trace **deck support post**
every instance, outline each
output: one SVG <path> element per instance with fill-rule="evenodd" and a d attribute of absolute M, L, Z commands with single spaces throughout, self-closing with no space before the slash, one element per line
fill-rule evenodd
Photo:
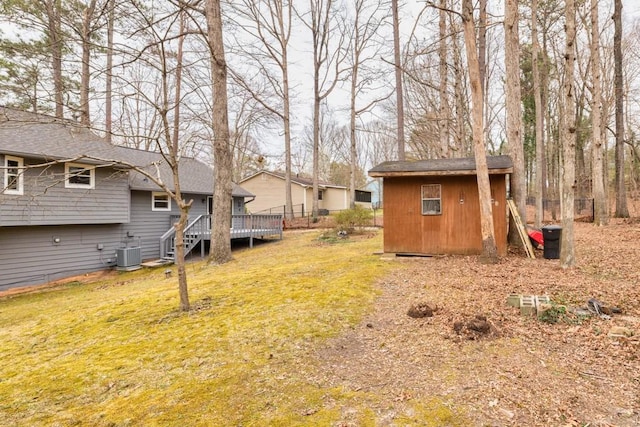
<path fill-rule="evenodd" d="M 250 248 L 253 248 L 253 214 L 250 214 L 250 230 L 249 232 L 250 236 L 249 238 Z"/>

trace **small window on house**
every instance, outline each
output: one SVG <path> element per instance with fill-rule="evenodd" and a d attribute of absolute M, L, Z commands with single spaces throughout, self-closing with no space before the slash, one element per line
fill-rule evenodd
<path fill-rule="evenodd" d="M 20 195 L 23 194 L 23 179 L 24 163 L 22 158 L 20 158 L 9 156 L 5 156 L 4 183 L 4 194 L 16 194 Z"/>
<path fill-rule="evenodd" d="M 167 193 L 152 193 L 152 211 L 171 211 L 171 201 Z"/>
<path fill-rule="evenodd" d="M 318 200 L 321 201 L 323 200 L 323 195 L 324 191 L 323 190 L 319 190 L 318 193 Z"/>
<path fill-rule="evenodd" d="M 421 193 L 422 203 L 422 215 L 441 215 L 441 184 L 430 184 L 428 185 L 422 185 Z"/>
<path fill-rule="evenodd" d="M 95 188 L 95 168 L 88 165 L 71 163 L 67 163 L 65 166 L 65 188 L 80 188 L 91 189 Z"/>

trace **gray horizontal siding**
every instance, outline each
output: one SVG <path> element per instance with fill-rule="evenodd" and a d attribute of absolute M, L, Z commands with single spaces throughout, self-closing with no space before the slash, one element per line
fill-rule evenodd
<path fill-rule="evenodd" d="M 121 225 L 77 225 L 68 226 L 4 227 L 0 227 L 0 290 L 21 286 L 44 283 L 61 278 L 107 268 L 115 263 L 115 253 L 117 248 L 124 247 L 127 240 L 124 229 Z M 54 243 L 54 238 L 59 238 L 61 243 Z M 98 250 L 98 244 L 103 245 L 104 249 Z"/>
<path fill-rule="evenodd" d="M 144 191 L 130 191 L 130 200 L 125 204 L 131 207 L 130 222 L 122 224 L 95 224 L 27 226 L 0 227 L 0 290 L 16 287 L 44 283 L 61 278 L 103 269 L 115 266 L 116 248 L 141 246 L 142 259 L 158 259 L 160 237 L 171 227 L 170 215 L 179 215 L 179 210 L 172 200 L 172 211 L 160 212 L 153 212 L 151 207 L 152 193 Z M 190 213 L 191 218 L 207 213 L 207 197 L 202 195 L 185 194 L 184 199 L 193 201 Z M 54 243 L 54 238 L 59 238 L 61 243 Z M 98 250 L 98 244 L 103 246 L 103 250 Z M 238 201 L 234 207 L 241 206 Z"/>
<path fill-rule="evenodd" d="M 134 238 L 135 242 L 140 242 L 142 249 L 142 259 L 159 258 L 160 238 L 172 226 L 170 219 L 171 215 L 179 215 L 180 212 L 175 202 L 171 201 L 171 211 L 152 211 L 152 193 L 144 191 L 131 191 L 131 222 L 124 227 Z M 185 200 L 193 200 L 192 206 L 190 210 L 190 217 L 194 218 L 199 215 L 207 213 L 207 203 L 206 196 L 190 194 L 183 194 Z"/>
<path fill-rule="evenodd" d="M 95 189 L 65 188 L 64 176 L 65 164 L 57 164 L 46 168 L 27 169 L 24 174 L 24 195 L 12 195 L 0 194 L 0 226 L 47 225 L 90 224 L 110 224 L 125 223 L 129 221 L 129 192 L 127 175 L 112 168 L 97 168 L 95 172 Z M 25 159 L 25 165 L 41 164 L 41 161 Z"/>

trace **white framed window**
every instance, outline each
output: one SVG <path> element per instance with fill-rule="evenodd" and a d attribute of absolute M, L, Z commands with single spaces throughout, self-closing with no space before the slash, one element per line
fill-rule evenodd
<path fill-rule="evenodd" d="M 171 211 L 171 200 L 168 194 L 160 192 L 153 192 L 152 195 L 152 211 Z"/>
<path fill-rule="evenodd" d="M 75 163 L 65 163 L 65 188 L 76 188 L 91 189 L 95 188 L 95 167 L 83 164 Z"/>
<path fill-rule="evenodd" d="M 422 209 L 422 215 L 441 215 L 441 184 L 428 184 L 426 185 L 422 185 L 421 189 Z"/>
<path fill-rule="evenodd" d="M 5 156 L 4 167 L 4 194 L 10 194 L 23 195 L 23 184 L 24 160 L 21 158 L 10 156 Z"/>

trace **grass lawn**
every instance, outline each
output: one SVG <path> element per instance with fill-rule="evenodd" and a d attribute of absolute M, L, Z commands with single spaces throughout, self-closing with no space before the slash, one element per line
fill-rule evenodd
<path fill-rule="evenodd" d="M 355 324 L 370 307 L 376 295 L 374 281 L 394 267 L 372 253 L 381 248 L 381 236 L 323 244 L 316 233 L 291 233 L 284 240 L 235 253 L 235 260 L 223 266 L 209 266 L 200 261 L 188 264 L 190 298 L 194 309 L 188 313 L 178 313 L 177 279 L 164 277 L 164 269 L 129 272 L 95 283 L 71 283 L 55 289 L 0 299 L 0 418 L 2 426 L 60 425 L 123 426 L 133 425 L 198 426 L 330 425 L 339 419 L 343 402 L 357 408 L 362 425 L 375 425 L 375 416 L 367 407 L 366 400 L 375 398 L 364 393 L 319 387 L 307 378 L 318 368 L 314 350 L 326 339 Z"/>

